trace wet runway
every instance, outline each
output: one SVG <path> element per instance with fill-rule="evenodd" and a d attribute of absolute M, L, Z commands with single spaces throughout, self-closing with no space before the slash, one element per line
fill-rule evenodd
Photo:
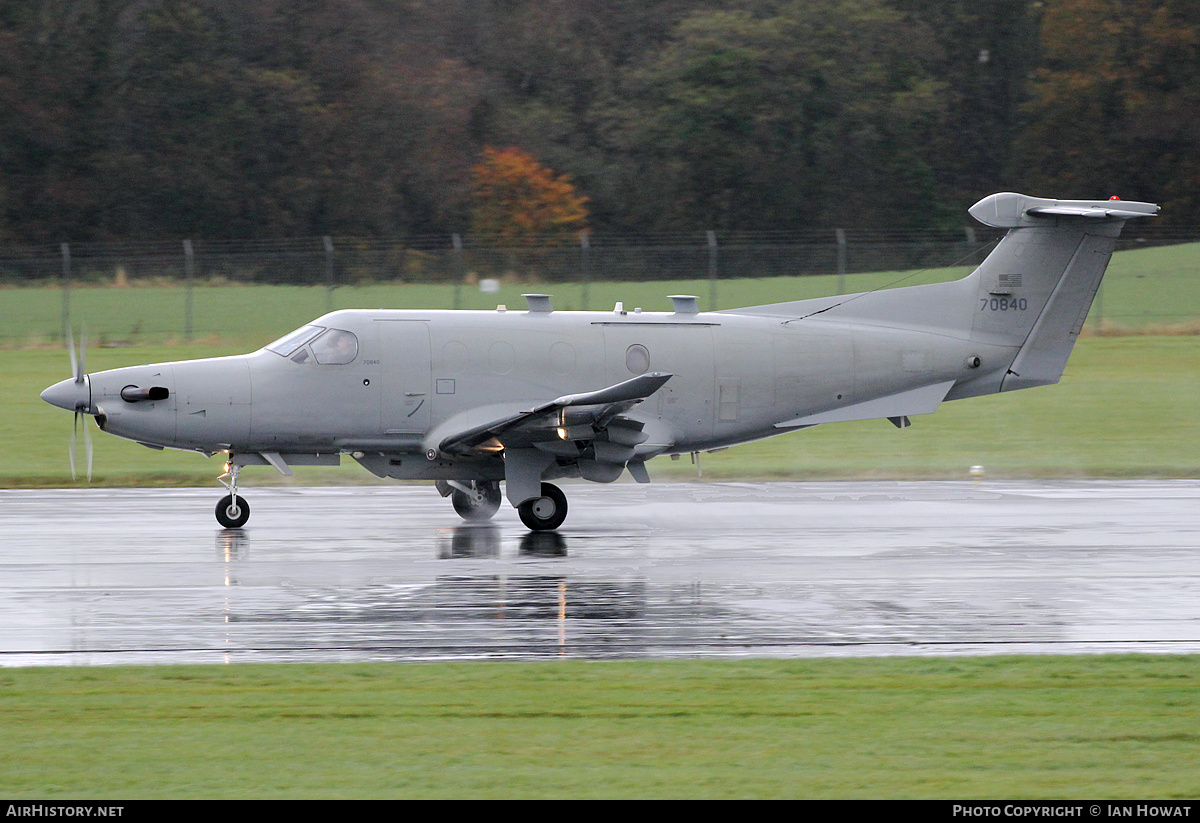
<path fill-rule="evenodd" d="M 1190 481 L 990 483 L 794 483 L 565 486 L 572 512 L 560 533 L 529 533 L 506 505 L 490 526 L 465 526 L 431 487 L 244 489 L 254 512 L 246 529 L 227 533 L 212 518 L 219 490 L 0 490 L 0 666 L 306 661 L 735 657 L 1047 652 L 1200 652 L 1200 482 Z"/>

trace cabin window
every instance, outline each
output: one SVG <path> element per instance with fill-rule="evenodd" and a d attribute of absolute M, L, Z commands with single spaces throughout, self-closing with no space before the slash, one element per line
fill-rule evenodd
<path fill-rule="evenodd" d="M 353 362 L 358 352 L 358 342 L 356 337 L 352 332 L 335 329 L 329 329 L 314 341 L 310 345 L 317 363 L 323 365 L 344 365 Z"/>
<path fill-rule="evenodd" d="M 640 344 L 634 344 L 627 349 L 626 358 L 626 364 L 629 371 L 636 375 L 644 374 L 649 368 L 650 356 L 647 348 Z"/>

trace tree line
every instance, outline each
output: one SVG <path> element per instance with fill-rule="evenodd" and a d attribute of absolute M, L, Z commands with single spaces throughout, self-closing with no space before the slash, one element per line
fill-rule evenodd
<path fill-rule="evenodd" d="M 220 239 L 314 235 L 399 237 L 468 231 L 498 206 L 482 202 L 478 171 L 488 152 L 519 151 L 548 180 L 572 185 L 566 202 L 586 207 L 586 226 L 603 231 L 769 230 L 837 226 L 928 228 L 962 225 L 966 206 L 990 192 L 1009 189 L 1062 198 L 1120 197 L 1161 202 L 1167 223 L 1200 224 L 1200 4 L 1188 0 L 312 0 L 0 0 L 0 239 L 9 243 L 181 237 Z"/>

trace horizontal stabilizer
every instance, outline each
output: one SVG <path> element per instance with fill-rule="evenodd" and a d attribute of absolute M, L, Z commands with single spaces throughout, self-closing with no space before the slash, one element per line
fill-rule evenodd
<path fill-rule="evenodd" d="M 928 414 L 936 410 L 956 381 L 951 380 L 874 399 L 827 411 L 800 417 L 776 424 L 775 428 L 798 428 L 828 423 L 883 418 L 901 418 L 909 415 Z"/>
<path fill-rule="evenodd" d="M 1079 217 L 1097 220 L 1124 220 L 1155 215 L 1160 210 L 1156 204 L 1122 200 L 1091 201 L 1057 200 L 1040 198 L 1009 192 L 990 195 L 975 204 L 968 211 L 974 218 L 987 225 L 1002 228 L 1014 228 L 1044 224 L 1046 218 L 1067 217 Z"/>

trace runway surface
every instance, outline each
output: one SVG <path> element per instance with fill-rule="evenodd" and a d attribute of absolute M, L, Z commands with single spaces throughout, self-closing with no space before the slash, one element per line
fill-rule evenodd
<path fill-rule="evenodd" d="M 245 530 L 224 532 L 212 517 L 219 490 L 0 490 L 0 666 L 305 661 L 734 657 L 1050 652 L 1200 652 L 1200 483 L 1193 481 L 994 483 L 716 483 L 638 486 L 565 485 L 572 511 L 558 533 L 530 533 L 507 505 L 488 526 L 465 526 L 431 487 L 244 489 L 254 512 Z"/>

